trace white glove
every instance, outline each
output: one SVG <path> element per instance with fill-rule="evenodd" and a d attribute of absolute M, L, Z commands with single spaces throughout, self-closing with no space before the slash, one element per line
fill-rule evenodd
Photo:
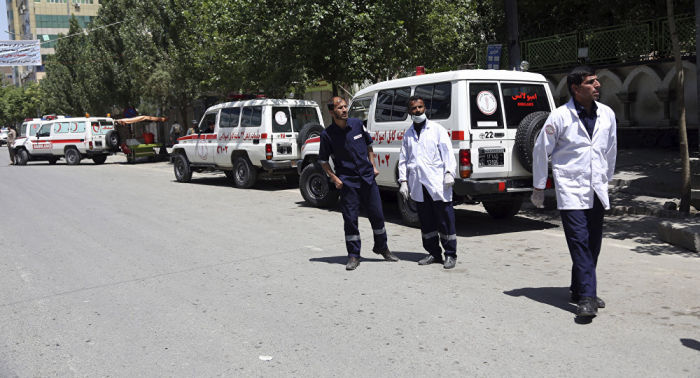
<path fill-rule="evenodd" d="M 455 181 L 454 182 L 454 178 L 451 173 L 447 172 L 448 173 L 445 173 L 444 181 L 444 185 L 445 189 L 447 189 L 453 186 Z"/>
<path fill-rule="evenodd" d="M 540 208 L 544 208 L 544 200 L 545 196 L 544 194 L 544 190 L 533 190 L 533 192 L 531 196 L 531 201 L 535 207 Z"/>
<path fill-rule="evenodd" d="M 406 199 L 410 198 L 409 197 L 409 189 L 406 181 L 402 181 L 404 182 L 401 182 L 400 191 L 399 191 L 402 196 Z"/>

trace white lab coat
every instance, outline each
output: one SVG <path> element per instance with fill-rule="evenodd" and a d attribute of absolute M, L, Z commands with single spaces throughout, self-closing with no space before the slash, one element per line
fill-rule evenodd
<path fill-rule="evenodd" d="M 612 180 L 615 167 L 617 148 L 616 125 L 615 115 L 611 108 L 597 101 L 597 118 L 592 138 L 588 134 L 583 123 L 579 118 L 572 99 L 551 113 L 535 143 L 533 151 L 533 183 L 536 188 L 545 188 L 548 170 L 548 157 L 551 156 L 553 177 L 555 181 L 558 209 L 562 210 L 593 209 L 595 193 L 606 209 L 610 208 L 608 193 L 608 183 Z"/>
<path fill-rule="evenodd" d="M 452 187 L 445 189 L 444 184 L 445 173 L 449 172 L 454 178 L 457 167 L 451 140 L 445 128 L 435 122 L 428 120 L 422 130 L 419 139 L 412 124 L 403 137 L 398 166 L 399 170 L 399 182 L 404 181 L 408 182 L 410 197 L 415 201 L 424 202 L 423 193 L 421 185 L 425 187 L 435 201 L 452 202 Z"/>

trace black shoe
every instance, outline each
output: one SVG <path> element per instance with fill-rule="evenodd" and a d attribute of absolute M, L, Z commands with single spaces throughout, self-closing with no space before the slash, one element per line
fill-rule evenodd
<path fill-rule="evenodd" d="M 586 317 L 591 316 L 596 316 L 598 308 L 596 299 L 592 297 L 582 297 L 578 303 L 577 315 Z"/>
<path fill-rule="evenodd" d="M 392 254 L 388 248 L 387 248 L 383 250 L 377 250 L 373 249 L 373 252 L 382 256 L 383 256 L 386 261 L 397 262 L 399 261 L 399 258 Z"/>
<path fill-rule="evenodd" d="M 571 303 L 577 303 L 579 302 L 581 298 L 580 295 L 577 294 L 572 292 L 571 295 Z M 601 298 L 597 297 L 596 298 L 597 305 L 599 309 L 607 307 L 604 301 Z"/>
<path fill-rule="evenodd" d="M 358 257 L 351 256 L 346 266 L 346 270 L 354 270 L 360 265 L 360 261 Z"/>
<path fill-rule="evenodd" d="M 444 269 L 451 269 L 455 267 L 456 263 L 456 256 L 452 255 L 447 255 L 443 265 Z"/>
<path fill-rule="evenodd" d="M 440 258 L 436 258 L 435 256 L 431 255 L 429 255 L 429 256 L 423 259 L 418 262 L 418 265 L 429 265 L 434 263 L 438 263 L 442 264 L 443 262 L 444 261 Z"/>

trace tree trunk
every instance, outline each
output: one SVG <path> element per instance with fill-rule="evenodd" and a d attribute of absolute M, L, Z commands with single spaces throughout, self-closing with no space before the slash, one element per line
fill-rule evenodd
<path fill-rule="evenodd" d="M 684 94 L 684 76 L 677 31 L 675 22 L 673 0 L 667 0 L 667 8 L 668 12 L 669 28 L 672 40 L 674 58 L 677 71 L 677 85 L 676 92 L 679 120 L 679 134 L 682 171 L 682 181 L 680 211 L 687 213 L 690 211 L 691 190 L 691 182 L 690 167 L 686 121 L 685 103 Z"/>

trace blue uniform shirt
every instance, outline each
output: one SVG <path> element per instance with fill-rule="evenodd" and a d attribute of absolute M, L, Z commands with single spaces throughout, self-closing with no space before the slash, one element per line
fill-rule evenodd
<path fill-rule="evenodd" d="M 349 118 L 347 121 L 347 126 L 344 130 L 334 123 L 327 127 L 322 133 L 320 139 L 319 162 L 326 163 L 332 155 L 335 171 L 335 173 L 344 185 L 355 188 L 359 188 L 363 179 L 367 184 L 372 184 L 374 179 L 374 168 L 372 163 L 368 159 L 368 147 L 374 143 L 369 133 L 364 128 L 362 121 L 356 118 Z"/>
<path fill-rule="evenodd" d="M 597 117 L 597 104 L 593 101 L 590 115 L 586 110 L 579 102 L 573 99 L 574 105 L 577 111 L 579 118 L 582 122 L 586 129 L 590 138 L 592 139 L 592 135 L 594 130 Z"/>

